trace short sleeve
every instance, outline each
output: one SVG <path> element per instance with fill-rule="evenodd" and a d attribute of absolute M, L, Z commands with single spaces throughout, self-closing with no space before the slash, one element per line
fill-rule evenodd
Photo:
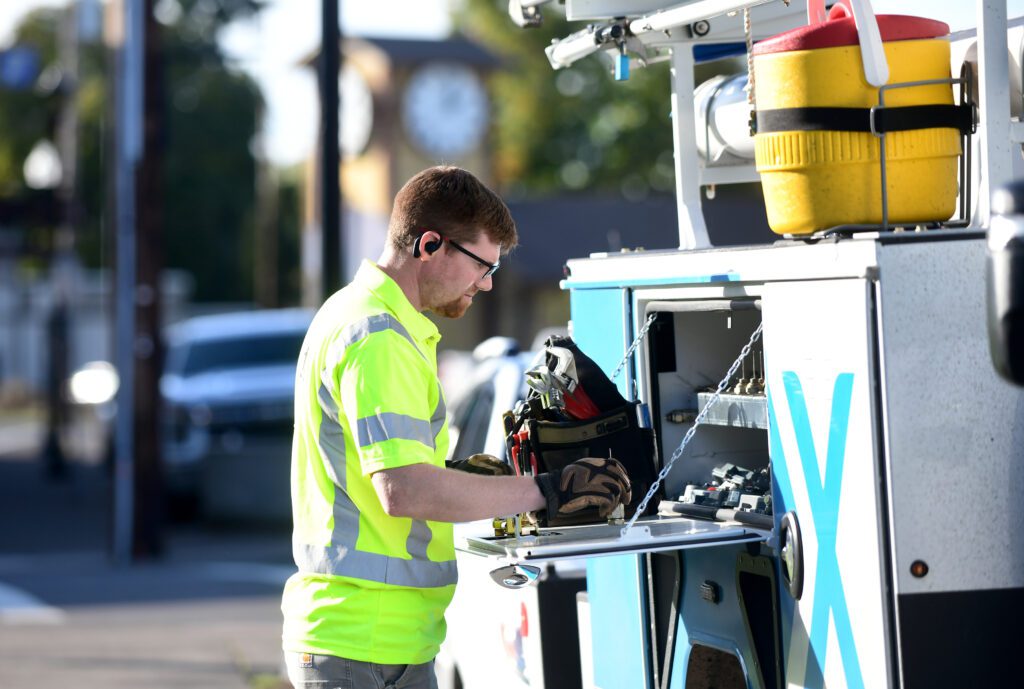
<path fill-rule="evenodd" d="M 435 442 L 431 426 L 431 417 L 436 401 L 436 380 L 423 357 L 411 342 L 394 329 L 376 332 L 349 346 L 335 373 L 340 395 L 341 407 L 356 446 L 362 473 L 366 475 L 380 470 L 420 463 L 433 463 Z"/>

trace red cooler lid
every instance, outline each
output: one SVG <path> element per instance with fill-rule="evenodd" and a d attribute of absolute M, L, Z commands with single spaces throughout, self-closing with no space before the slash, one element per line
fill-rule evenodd
<path fill-rule="evenodd" d="M 753 48 L 753 56 L 775 53 L 844 46 L 859 45 L 858 35 L 854 19 L 845 6 L 836 4 L 830 11 L 826 21 L 818 24 L 799 27 L 759 42 Z M 883 42 L 935 38 L 949 34 L 949 27 L 946 23 L 926 18 L 901 15 L 877 15 L 878 25 Z"/>

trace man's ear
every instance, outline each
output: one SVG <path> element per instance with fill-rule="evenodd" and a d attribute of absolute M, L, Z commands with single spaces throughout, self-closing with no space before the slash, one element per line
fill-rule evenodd
<path fill-rule="evenodd" d="M 437 233 L 431 232 L 425 232 L 416 238 L 413 247 L 413 254 L 414 258 L 421 258 L 421 244 L 423 240 L 429 238 L 426 242 L 422 244 L 422 251 L 428 255 L 432 255 L 441 247 L 443 240 Z"/>
<path fill-rule="evenodd" d="M 438 239 L 430 241 L 425 244 L 423 248 L 427 254 L 433 254 L 442 246 L 442 241 L 439 237 Z"/>

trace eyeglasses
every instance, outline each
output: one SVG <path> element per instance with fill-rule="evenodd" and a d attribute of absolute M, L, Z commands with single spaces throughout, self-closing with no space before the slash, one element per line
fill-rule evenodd
<path fill-rule="evenodd" d="M 442 236 L 442 238 L 459 251 L 475 260 L 478 263 L 486 268 L 486 271 L 480 279 L 482 280 L 494 275 L 500 266 L 500 261 L 492 264 L 484 260 L 480 257 L 462 246 L 453 240 L 446 238 Z"/>
<path fill-rule="evenodd" d="M 486 272 L 478 279 L 483 280 L 494 275 L 500 267 L 500 260 L 493 264 L 486 261 L 474 253 L 465 248 L 455 241 L 442 235 L 440 235 L 442 241 L 446 241 L 460 252 L 470 257 L 482 266 L 486 268 Z M 420 233 L 431 231 L 425 228 L 419 228 Z"/>
<path fill-rule="evenodd" d="M 487 269 L 479 279 L 485 279 L 495 274 L 502 265 L 501 261 L 494 263 L 488 263 L 478 256 L 454 240 L 451 240 L 441 233 L 441 241 L 448 243 Z"/>

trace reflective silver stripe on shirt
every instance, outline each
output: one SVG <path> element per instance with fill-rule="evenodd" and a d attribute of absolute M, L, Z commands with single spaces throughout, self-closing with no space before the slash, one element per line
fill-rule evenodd
<path fill-rule="evenodd" d="M 407 551 L 412 558 L 419 559 L 427 559 L 427 549 L 432 538 L 432 533 L 427 523 L 422 520 L 413 520 L 408 538 L 406 544 Z"/>
<path fill-rule="evenodd" d="M 301 572 L 343 576 L 379 582 L 391 585 L 421 588 L 430 588 L 451 585 L 457 583 L 457 567 L 455 561 L 437 562 L 415 559 L 410 560 L 360 551 L 346 545 L 338 545 L 326 547 L 294 543 L 293 555 Z"/>
<path fill-rule="evenodd" d="M 337 416 L 337 409 L 326 385 L 322 381 L 318 391 L 318 400 L 322 415 L 318 437 L 318 443 L 322 456 L 328 460 L 326 468 L 329 477 L 338 486 L 345 487 L 345 446 L 344 433 Z"/>
<path fill-rule="evenodd" d="M 435 441 L 434 445 L 436 448 L 436 438 L 441 431 L 446 421 L 446 407 L 442 388 L 438 381 L 438 402 L 430 420 L 430 430 L 431 436 Z"/>
<path fill-rule="evenodd" d="M 324 373 L 329 373 L 337 366 L 348 347 L 371 334 L 388 330 L 392 330 L 407 340 L 420 355 L 425 360 L 429 361 L 417 345 L 408 331 L 394 316 L 386 312 L 369 316 L 346 327 L 342 331 L 332 344 L 328 352 Z"/>
<path fill-rule="evenodd" d="M 383 412 L 375 415 L 362 418 L 356 421 L 356 429 L 359 446 L 364 448 L 377 443 L 393 439 L 400 439 L 416 441 L 421 443 L 431 449 L 435 447 L 434 438 L 436 434 L 432 433 L 432 422 L 407 415 L 387 412 Z"/>
<path fill-rule="evenodd" d="M 347 327 L 330 347 L 317 394 L 321 415 L 318 445 L 327 462 L 326 469 L 336 487 L 333 507 L 334 525 L 331 536 L 332 547 L 293 543 L 293 556 L 301 572 L 345 576 L 393 585 L 423 588 L 446 586 L 457 582 L 456 561 L 436 562 L 427 559 L 427 550 L 433 535 L 426 521 L 413 519 L 405 546 L 412 560 L 356 550 L 359 531 L 359 511 L 348 496 L 344 434 L 338 415 L 338 405 L 331 395 L 333 372 L 348 347 L 372 333 L 390 329 L 402 335 L 426 359 L 404 327 L 392 315 L 384 313 L 371 316 Z M 445 420 L 444 402 L 439 383 L 439 400 L 431 419 L 426 421 L 398 414 L 383 414 L 359 420 L 356 425 L 360 446 L 398 437 L 419 441 L 432 448 Z"/>

